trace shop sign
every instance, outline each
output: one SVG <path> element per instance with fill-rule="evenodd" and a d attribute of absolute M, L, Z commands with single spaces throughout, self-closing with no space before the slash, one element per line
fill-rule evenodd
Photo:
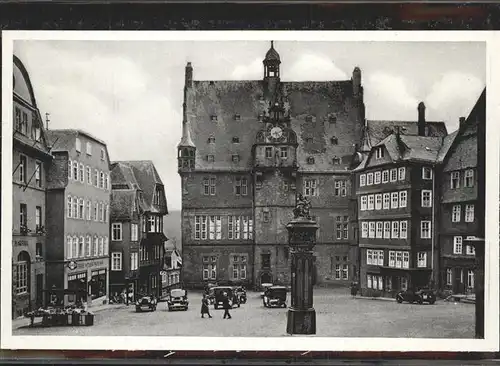
<path fill-rule="evenodd" d="M 76 267 L 72 268 L 68 265 L 69 270 L 73 270 L 77 268 L 81 270 L 82 269 L 86 269 L 100 267 L 105 267 L 107 262 L 104 260 L 94 260 L 90 261 L 84 261 L 86 262 L 80 261 L 78 263 Z M 75 266 L 76 264 L 76 262 L 69 262 L 71 263 L 75 263 Z"/>
<path fill-rule="evenodd" d="M 16 240 L 15 242 L 14 240 L 14 245 L 17 246 L 28 246 L 28 241 L 24 240 Z"/>

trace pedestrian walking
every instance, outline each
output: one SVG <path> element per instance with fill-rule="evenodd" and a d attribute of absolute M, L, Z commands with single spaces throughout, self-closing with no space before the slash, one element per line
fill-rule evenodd
<path fill-rule="evenodd" d="M 204 315 L 207 314 L 209 318 L 213 318 L 212 317 L 209 311 L 209 304 L 207 296 L 204 294 L 202 299 L 201 312 L 201 318 L 204 318 Z"/>
<path fill-rule="evenodd" d="M 128 293 L 128 299 L 127 306 L 129 303 L 133 304 L 133 292 L 131 288 Z"/>
<path fill-rule="evenodd" d="M 223 305 L 224 311 L 223 319 L 226 319 L 226 317 L 231 320 L 231 316 L 229 312 L 229 309 L 231 309 L 231 305 L 229 299 L 229 297 L 227 293 L 224 293 Z"/>

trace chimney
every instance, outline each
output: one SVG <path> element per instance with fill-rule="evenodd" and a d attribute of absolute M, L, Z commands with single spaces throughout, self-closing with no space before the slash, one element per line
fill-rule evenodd
<path fill-rule="evenodd" d="M 352 77 L 352 81 L 353 95 L 356 97 L 360 95 L 361 91 L 361 71 L 359 67 L 355 67 L 353 71 Z"/>
<path fill-rule="evenodd" d="M 466 120 L 466 118 L 464 117 L 459 117 L 459 128 L 463 128 L 462 127 L 464 124 Z"/>
<path fill-rule="evenodd" d="M 425 104 L 422 102 L 421 101 L 418 105 L 418 136 L 425 136 L 425 126 L 426 122 L 425 117 Z"/>
<path fill-rule="evenodd" d="M 191 62 L 188 62 L 185 68 L 185 87 L 187 88 L 191 88 L 193 84 L 193 68 Z"/>

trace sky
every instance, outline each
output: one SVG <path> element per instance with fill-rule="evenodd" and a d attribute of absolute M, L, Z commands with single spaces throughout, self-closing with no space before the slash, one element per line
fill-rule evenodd
<path fill-rule="evenodd" d="M 49 129 L 75 128 L 84 130 L 106 142 L 111 160 L 153 160 L 165 186 L 169 210 L 179 210 L 181 206 L 180 178 L 177 173 L 176 148 L 181 136 L 184 77 L 184 67 L 189 60 L 194 67 L 194 80 L 260 80 L 263 74 L 262 60 L 270 46 L 270 41 L 203 41 L 74 41 L 20 40 L 14 42 L 14 53 L 21 59 L 29 73 L 41 115 L 50 114 Z M 281 80 L 286 81 L 348 80 L 356 66 L 361 68 L 367 119 L 417 120 L 417 104 L 422 100 L 426 105 L 426 120 L 445 121 L 449 133 L 457 129 L 459 117 L 468 115 L 486 84 L 486 44 L 481 42 L 309 42 L 279 41 L 274 44 L 281 57 Z"/>

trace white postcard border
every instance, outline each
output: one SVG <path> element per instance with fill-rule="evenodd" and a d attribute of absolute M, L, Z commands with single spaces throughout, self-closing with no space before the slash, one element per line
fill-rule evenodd
<path fill-rule="evenodd" d="M 2 267 L 1 286 L 1 348 L 21 349 L 166 350 L 229 350 L 242 351 L 246 350 L 305 351 L 449 351 L 456 352 L 475 351 L 484 352 L 497 350 L 499 345 L 499 212 L 500 130 L 499 126 L 500 114 L 500 72 L 493 66 L 500 65 L 500 33 L 490 31 L 276 31 L 89 31 L 3 31 L 2 36 L 2 183 L 2 242 L 1 263 Z M 358 338 L 336 338 L 292 336 L 276 337 L 191 337 L 83 336 L 12 336 L 11 316 L 12 256 L 12 177 L 12 86 L 12 64 L 13 44 L 14 40 L 68 40 L 165 41 L 268 40 L 288 41 L 351 41 L 440 42 L 446 41 L 461 42 L 474 42 L 483 41 L 487 43 L 487 127 L 486 144 L 487 148 L 486 175 L 486 247 L 487 259 L 485 265 L 485 339 Z"/>

